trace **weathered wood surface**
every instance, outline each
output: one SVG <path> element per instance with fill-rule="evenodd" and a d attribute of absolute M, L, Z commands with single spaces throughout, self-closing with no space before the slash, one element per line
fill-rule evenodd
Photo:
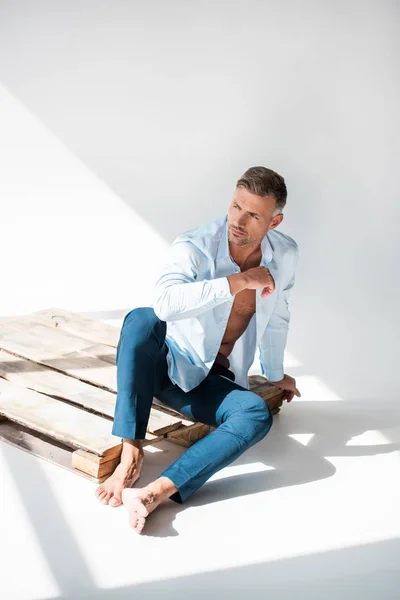
<path fill-rule="evenodd" d="M 0 376 L 23 387 L 56 397 L 86 408 L 98 414 L 113 418 L 116 400 L 116 394 L 86 383 L 60 372 L 0 350 Z M 175 416 L 167 414 L 156 409 L 152 409 L 147 430 L 157 436 L 179 428 L 183 421 Z"/>
<path fill-rule="evenodd" d="M 0 348 L 18 356 L 63 372 L 82 380 L 112 391 L 116 393 L 116 352 L 114 348 L 108 345 L 94 343 L 87 339 L 49 325 L 29 315 L 27 317 L 8 320 L 0 322 Z"/>
<path fill-rule="evenodd" d="M 216 428 L 200 423 L 195 423 L 191 425 L 180 429 L 175 431 L 170 432 L 165 436 L 167 440 L 179 445 L 183 446 L 187 448 L 206 436 Z"/>
<path fill-rule="evenodd" d="M 264 376 L 260 375 L 250 375 L 249 378 L 249 386 L 250 390 L 258 394 L 261 390 L 263 395 L 265 399 L 267 398 L 281 395 L 282 391 L 281 389 L 268 382 Z"/>
<path fill-rule="evenodd" d="M 118 343 L 120 334 L 120 329 L 99 320 L 88 318 L 78 313 L 55 307 L 52 307 L 17 317 L 7 318 L 7 322 L 16 321 L 24 321 L 41 323 L 73 335 L 84 338 L 90 342 L 116 347 Z"/>
<path fill-rule="evenodd" d="M 268 382 L 264 376 L 260 375 L 251 375 L 249 378 L 249 387 L 251 391 L 260 395 L 268 405 L 273 415 L 279 413 L 281 407 L 284 399 L 284 391 L 280 388 L 274 386 Z"/>
<path fill-rule="evenodd" d="M 92 342 L 87 340 L 92 334 L 99 340 L 104 333 L 104 341 L 110 341 L 110 326 L 95 322 L 84 318 L 69 312 L 55 309 L 50 309 L 0 323 L 0 346 L 8 351 L 7 355 L 0 351 L 0 375 L 34 390 L 68 400 L 104 415 L 112 417 L 114 413 L 116 386 L 115 350 L 107 346 L 86 346 Z M 179 418 L 167 415 L 156 409 L 152 409 L 149 423 L 148 430 L 157 435 L 179 428 L 182 422 Z M 57 327 L 52 323 L 53 318 L 58 322 L 67 324 L 67 330 L 63 330 L 61 325 Z M 60 352 L 60 348 L 69 350 L 71 352 Z M 93 387 L 97 384 L 109 389 Z M 88 386 L 84 383 L 89 382 L 95 385 Z M 73 377 L 65 377 L 64 372 Z M 77 333 L 86 337 L 77 337 Z M 52 371 L 43 367 L 51 367 Z"/>
<path fill-rule="evenodd" d="M 80 409 L 63 402 L 13 384 L 0 377 L 0 413 L 7 418 L 62 442 L 74 448 L 79 448 L 93 452 L 99 455 L 104 455 L 111 450 L 121 445 L 121 440 L 110 433 L 112 423 L 107 419 Z"/>
<path fill-rule="evenodd" d="M 14 435 L 13 444 L 26 449 L 31 443 L 34 453 L 38 443 L 32 441 L 41 436 L 53 440 L 55 447 L 65 444 L 74 451 L 57 448 L 58 453 L 64 450 L 67 468 L 78 469 L 96 481 L 103 481 L 118 465 L 122 446 L 119 439 L 111 434 L 116 397 L 116 372 L 115 357 L 120 331 L 108 325 L 62 309 L 52 308 L 21 317 L 0 322 L 0 422 L 3 414 L 14 422 L 13 426 L 26 430 Z M 185 417 L 154 398 L 145 444 L 155 443 L 163 438 L 188 447 L 211 432 L 213 428 Z M 283 391 L 267 382 L 263 376 L 253 374 L 249 379 L 249 388 L 264 399 L 274 415 L 278 412 L 283 401 Z M 45 446 L 37 455 L 62 464 L 61 457 L 51 458 L 50 442 L 42 440 Z M 5 425 L 11 438 L 12 428 L 6 420 Z"/>
<path fill-rule="evenodd" d="M 98 477 L 85 472 L 76 470 L 73 466 L 73 459 L 74 451 L 66 446 L 57 441 L 37 432 L 27 428 L 22 425 L 0 417 L 0 441 L 9 444 L 30 454 L 43 459 L 84 477 L 97 483 L 101 483 L 109 476 L 110 471 Z M 116 465 L 119 460 L 114 458 Z M 111 465 L 112 460 L 107 463 Z"/>
<path fill-rule="evenodd" d="M 89 333 L 85 334 L 85 325 L 92 320 L 56 308 L 29 315 L 25 317 L 0 322 L 0 347 L 9 352 L 66 373 L 81 380 L 107 389 L 116 393 L 116 381 L 115 350 L 103 342 L 109 342 L 108 325 L 104 330 L 104 339 L 102 336 L 103 324 L 93 321 L 94 325 L 89 329 L 96 332 L 95 345 L 88 339 Z M 250 389 L 258 393 L 257 387 L 262 386 L 262 397 L 266 400 L 275 396 L 282 394 L 281 390 L 268 383 L 263 376 L 255 375 L 249 377 Z M 72 335 L 70 326 L 67 331 L 51 325 L 52 317 L 58 314 L 68 323 L 78 323 Z"/>
<path fill-rule="evenodd" d="M 102 459 L 82 450 L 77 450 L 71 454 L 71 463 L 72 467 L 89 475 L 98 479 L 112 474 L 120 462 L 120 457 L 115 457 L 110 460 Z M 164 439 L 162 436 L 158 440 Z"/>

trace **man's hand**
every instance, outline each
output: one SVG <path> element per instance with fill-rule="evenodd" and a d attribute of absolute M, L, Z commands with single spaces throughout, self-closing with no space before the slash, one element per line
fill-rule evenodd
<path fill-rule="evenodd" d="M 262 299 L 263 298 L 270 295 L 274 292 L 275 288 L 275 282 L 268 268 L 261 266 L 256 266 L 258 267 L 251 268 L 243 272 L 243 277 L 245 282 L 246 288 L 244 289 L 257 289 L 262 288 L 261 295 Z"/>
<path fill-rule="evenodd" d="M 299 397 L 302 395 L 296 387 L 296 382 L 294 378 L 286 374 L 284 374 L 283 380 L 271 382 L 274 386 L 279 387 L 285 391 L 284 399 L 286 399 L 288 403 L 293 399 L 294 395 Z"/>

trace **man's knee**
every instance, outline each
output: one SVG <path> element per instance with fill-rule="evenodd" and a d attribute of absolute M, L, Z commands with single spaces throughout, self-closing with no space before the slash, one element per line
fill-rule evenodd
<path fill-rule="evenodd" d="M 153 329 L 161 336 L 165 337 L 166 331 L 166 323 L 160 320 L 155 313 L 153 307 L 137 307 L 129 312 L 125 317 L 122 326 L 121 335 L 125 336 L 133 333 L 137 341 L 148 339 L 150 333 Z"/>
<path fill-rule="evenodd" d="M 273 416 L 266 402 L 258 394 L 248 391 L 250 392 L 246 392 L 246 396 L 241 406 L 243 423 L 247 425 L 245 429 L 249 438 L 249 442 L 253 444 L 261 440 L 267 435 L 273 424 Z"/>

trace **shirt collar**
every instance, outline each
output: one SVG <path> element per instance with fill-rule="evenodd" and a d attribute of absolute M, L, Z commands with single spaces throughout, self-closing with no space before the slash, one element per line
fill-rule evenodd
<path fill-rule="evenodd" d="M 222 233 L 218 247 L 217 256 L 217 260 L 226 259 L 230 259 L 231 257 L 229 248 L 228 235 L 228 229 L 227 214 L 224 220 L 224 224 L 223 228 Z M 262 240 L 261 245 L 262 256 L 261 260 L 260 265 L 265 266 L 272 260 L 273 254 L 273 250 L 267 233 Z"/>

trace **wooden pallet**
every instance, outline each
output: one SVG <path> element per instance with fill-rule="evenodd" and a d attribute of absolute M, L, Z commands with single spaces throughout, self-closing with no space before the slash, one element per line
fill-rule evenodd
<path fill-rule="evenodd" d="M 62 309 L 52 308 L 0 322 L 0 439 L 98 482 L 104 481 L 113 471 L 119 462 L 122 448 L 121 439 L 111 434 L 116 397 L 116 348 L 120 333 L 119 329 Z M 164 439 L 188 447 L 209 433 L 213 428 L 196 422 L 165 406 L 154 397 L 145 444 L 154 444 Z M 282 390 L 271 385 L 262 376 L 250 376 L 250 389 L 264 398 L 274 415 L 279 411 L 283 395 Z"/>

